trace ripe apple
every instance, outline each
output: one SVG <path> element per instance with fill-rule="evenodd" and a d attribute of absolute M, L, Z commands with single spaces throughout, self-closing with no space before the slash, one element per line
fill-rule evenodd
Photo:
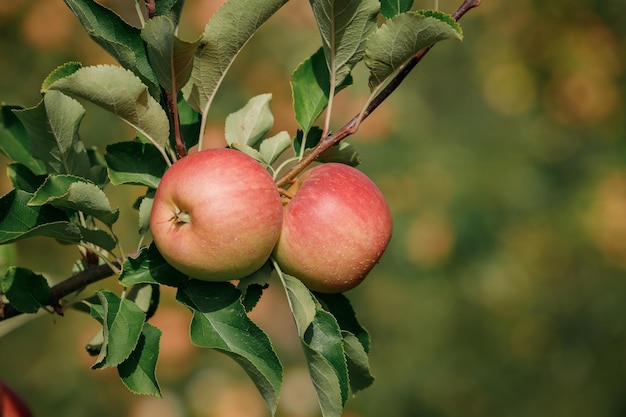
<path fill-rule="evenodd" d="M 172 165 L 163 176 L 155 194 L 150 221 L 150 227 L 155 244 L 165 259 L 177 269 L 193 278 L 209 281 L 224 281 L 241 278 L 259 269 L 269 257 L 280 233 L 282 221 L 282 204 L 279 193 L 272 178 L 263 166 L 250 157 L 236 150 L 221 148 L 201 151 L 184 157 Z"/>
<path fill-rule="evenodd" d="M 19 395 L 4 383 L 0 381 L 0 416 L 5 417 L 32 417 L 32 414 L 28 407 Z"/>
<path fill-rule="evenodd" d="M 347 165 L 336 163 L 327 163 L 316 166 L 302 174 L 290 190 L 296 193 L 285 207 L 282 231 L 273 255 L 281 270 L 298 278 L 311 290 L 328 293 L 344 292 L 357 286 L 367 275 L 381 257 L 391 237 L 392 231 L 392 220 L 389 208 L 380 190 L 365 174 Z"/>

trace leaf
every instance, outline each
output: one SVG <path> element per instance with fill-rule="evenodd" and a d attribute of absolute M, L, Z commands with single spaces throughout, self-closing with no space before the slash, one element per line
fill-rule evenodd
<path fill-rule="evenodd" d="M 271 94 L 263 94 L 255 97 L 251 98 L 243 108 L 231 114 L 226 118 L 225 127 L 225 138 L 228 145 L 237 144 L 243 144 L 251 147 L 255 146 L 266 133 L 270 130 L 274 123 L 274 119 L 269 107 L 272 96 Z"/>
<path fill-rule="evenodd" d="M 319 300 L 325 310 L 331 313 L 337 321 L 341 329 L 349 332 L 356 336 L 364 348 L 365 352 L 369 352 L 370 342 L 370 338 L 366 329 L 359 323 L 354 310 L 348 298 L 343 294 L 337 294 L 315 293 L 315 297 Z"/>
<path fill-rule="evenodd" d="M 66 242 L 79 243 L 82 238 L 79 228 L 74 224 L 69 222 L 66 214 L 60 210 L 48 205 L 34 207 L 26 205 L 33 195 L 17 189 L 12 191 L 0 198 L 0 244 L 5 244 L 32 237 L 39 236 L 52 237 Z"/>
<path fill-rule="evenodd" d="M 201 119 L 199 114 L 179 95 L 178 106 L 181 133 L 187 150 L 198 143 L 201 126 Z"/>
<path fill-rule="evenodd" d="M 462 32 L 460 27 L 450 16 L 440 12 L 430 11 L 421 11 L 403 13 L 389 20 L 383 25 L 368 39 L 365 54 L 364 62 L 370 70 L 369 84 L 372 90 L 382 84 L 414 55 L 422 49 L 443 40 L 450 39 L 462 40 Z"/>
<path fill-rule="evenodd" d="M 0 274 L 4 274 L 7 269 L 11 266 L 15 265 L 17 261 L 17 246 L 13 244 L 7 244 L 3 245 L 0 245 Z"/>
<path fill-rule="evenodd" d="M 168 16 L 177 26 L 182 13 L 185 0 L 160 0 L 155 2 L 155 8 L 156 16 Z"/>
<path fill-rule="evenodd" d="M 410 10 L 413 4 L 413 0 L 381 0 L 381 14 L 386 18 L 391 18 L 399 14 L 406 12 Z"/>
<path fill-rule="evenodd" d="M 112 211 L 108 198 L 105 193 L 97 186 L 93 183 L 83 178 L 69 175 L 50 175 L 39 189 L 35 193 L 28 203 L 31 206 L 42 206 L 48 204 L 61 208 L 65 208 L 82 212 L 98 219 L 110 226 L 116 222 L 119 216 L 119 210 Z"/>
<path fill-rule="evenodd" d="M 316 159 L 320 162 L 334 162 L 346 164 L 355 167 L 362 163 L 358 153 L 353 145 L 345 141 L 341 141 L 327 149 Z"/>
<path fill-rule="evenodd" d="M 285 131 L 282 131 L 277 134 L 269 138 L 264 139 L 260 144 L 259 151 L 264 162 L 268 165 L 270 165 L 276 161 L 282 154 L 285 151 L 290 147 L 292 142 L 289 133 Z"/>
<path fill-rule="evenodd" d="M 256 385 L 272 414 L 275 413 L 282 382 L 283 372 L 282 366 L 266 334 L 249 319 L 240 300 L 240 293 L 232 284 L 225 282 L 206 282 L 192 279 L 187 286 L 179 288 L 176 299 L 193 311 L 193 315 L 190 332 L 191 342 L 198 346 L 215 349 L 228 355 L 240 364 Z"/>
<path fill-rule="evenodd" d="M 137 258 L 127 257 L 122 266 L 122 271 L 119 280 L 122 285 L 129 286 L 141 283 L 154 283 L 177 287 L 184 285 L 188 280 L 188 276 L 178 271 L 166 262 L 159 252 L 154 244 L 147 247 L 142 248 Z"/>
<path fill-rule="evenodd" d="M 102 318 L 104 334 L 104 343 L 96 362 L 91 368 L 97 369 L 117 366 L 129 358 L 130 354 L 134 351 L 139 339 L 145 320 L 145 313 L 132 301 L 119 297 L 111 292 L 106 290 L 97 292 L 102 308 Z M 97 319 L 100 314 L 92 309 L 92 316 Z"/>
<path fill-rule="evenodd" d="M 36 175 L 26 166 L 20 163 L 12 163 L 7 166 L 7 176 L 11 181 L 15 189 L 22 190 L 33 194 L 41 185 L 47 177 L 44 175 Z"/>
<path fill-rule="evenodd" d="M 91 243 L 101 248 L 110 252 L 116 248 L 117 242 L 115 238 L 107 232 L 103 230 L 97 229 L 92 229 L 80 226 L 78 226 L 82 237 L 82 241 Z"/>
<path fill-rule="evenodd" d="M 285 289 L 289 303 L 296 325 L 300 337 L 303 338 L 306 331 L 313 321 L 316 313 L 316 307 L 312 295 L 302 282 L 296 278 L 286 274 L 280 273 L 281 280 Z"/>
<path fill-rule="evenodd" d="M 158 149 L 152 144 L 135 141 L 127 141 L 113 144 L 106 147 L 105 159 L 108 167 L 108 174 L 112 184 L 117 185 L 126 184 L 143 185 L 153 189 L 157 188 L 161 178 L 167 169 L 167 166 Z"/>
<path fill-rule="evenodd" d="M 149 190 L 145 197 L 142 198 L 138 208 L 138 224 L 139 236 L 143 238 L 148 231 L 150 226 L 150 218 L 153 204 L 154 200 L 154 190 Z"/>
<path fill-rule="evenodd" d="M 188 42 L 180 40 L 176 35 L 176 22 L 168 16 L 158 16 L 147 21 L 141 32 L 141 37 L 146 43 L 149 61 L 155 73 L 160 85 L 169 92 L 175 94 L 186 84 L 190 77 L 193 65 L 193 58 L 200 41 L 199 39 L 194 42 Z"/>
<path fill-rule="evenodd" d="M 195 56 L 192 73 L 190 80 L 183 89 L 184 97 L 194 110 L 203 115 L 207 114 L 212 101 L 228 70 L 240 51 L 256 32 L 287 0 L 266 0 L 262 2 L 255 0 L 228 0 L 211 18 L 205 28 L 200 45 Z"/>
<path fill-rule="evenodd" d="M 57 90 L 69 95 L 87 100 L 113 113 L 130 125 L 160 148 L 164 148 L 168 144 L 170 130 L 168 116 L 159 104 L 148 92 L 147 88 L 138 77 L 131 72 L 120 67 L 109 65 L 99 65 L 82 68 L 67 77 L 58 80 L 51 84 L 46 95 L 52 90 Z"/>
<path fill-rule="evenodd" d="M 343 339 L 337 322 L 333 316 L 316 304 L 312 294 L 301 281 L 296 278 L 279 271 L 279 275 L 284 286 L 305 355 L 313 384 L 316 390 L 323 417 L 340 417 L 349 392 L 349 384 L 348 371 L 343 348 Z"/>
<path fill-rule="evenodd" d="M 11 160 L 24 165 L 26 167 L 36 175 L 42 175 L 46 173 L 46 169 L 44 163 L 35 158 L 31 152 L 27 133 L 22 123 L 14 113 L 15 110 L 22 110 L 23 107 L 3 105 L 0 108 L 0 150 Z"/>
<path fill-rule="evenodd" d="M 89 175 L 90 165 L 88 155 L 78 133 L 80 123 L 85 113 L 85 109 L 75 100 L 57 91 L 44 95 L 43 99 L 36 107 L 17 111 L 15 113 L 23 124 L 28 134 L 31 154 L 43 162 L 50 173 L 71 174 L 85 177 Z"/>
<path fill-rule="evenodd" d="M 321 303 L 324 309 L 334 316 L 339 325 L 343 339 L 350 380 L 351 391 L 355 393 L 370 386 L 373 383 L 374 379 L 370 372 L 368 355 L 370 346 L 370 338 L 368 333 L 361 325 L 358 321 L 352 305 L 345 295 L 341 294 L 330 294 L 316 293 L 315 296 Z"/>
<path fill-rule="evenodd" d="M 355 393 L 368 387 L 374 382 L 374 378 L 371 373 L 370 370 L 368 355 L 363 346 L 356 336 L 349 332 L 343 331 L 342 334 L 344 343 L 344 347 L 348 369 L 351 392 Z"/>
<path fill-rule="evenodd" d="M 61 65 L 54 69 L 45 79 L 42 84 L 41 91 L 43 92 L 48 90 L 50 85 L 57 81 L 70 75 L 82 68 L 82 64 L 78 62 L 72 61 Z"/>
<path fill-rule="evenodd" d="M 128 358 L 117 367 L 119 376 L 124 384 L 132 393 L 137 394 L 151 395 L 162 397 L 161 392 L 156 377 L 156 368 L 159 351 L 159 343 L 161 335 L 161 331 L 148 323 L 144 323 L 140 336 L 135 348 Z"/>
<path fill-rule="evenodd" d="M 323 47 L 321 48 L 310 57 L 301 63 L 292 74 L 291 79 L 291 84 L 293 99 L 293 103 L 296 120 L 301 129 L 305 132 L 309 131 L 326 106 L 328 105 L 330 88 L 330 76 L 328 67 L 326 63 Z M 335 88 L 335 92 L 338 92 L 344 88 L 352 84 L 352 77 L 348 75 L 342 83 Z"/>
<path fill-rule="evenodd" d="M 237 289 L 242 293 L 241 300 L 246 312 L 251 312 L 260 299 L 261 296 L 264 289 L 268 287 L 271 275 L 273 270 L 270 263 L 266 262 L 260 269 L 249 275 L 240 279 L 237 285 Z"/>
<path fill-rule="evenodd" d="M 302 342 L 312 349 L 320 354 L 324 361 L 328 362 L 331 366 L 337 378 L 338 386 L 333 387 L 332 389 L 339 392 L 342 407 L 348 399 L 349 391 L 349 381 L 348 372 L 343 345 L 343 338 L 338 325 L 334 317 L 329 313 L 320 308 L 317 308 L 314 320 L 305 332 Z M 316 355 L 308 355 L 308 349 L 305 349 L 305 354 L 309 363 L 309 368 L 314 367 L 319 367 L 318 361 L 322 360 Z M 327 393 L 322 394 L 318 390 L 318 396 L 323 415 L 327 415 L 324 411 L 325 407 L 333 411 L 337 404 L 328 404 L 321 401 Z M 325 381 L 332 379 L 327 375 L 320 377 Z"/>
<path fill-rule="evenodd" d="M 126 299 L 133 301 L 146 315 L 146 320 L 150 319 L 156 311 L 160 300 L 160 286 L 157 284 L 140 283 L 132 286 L 126 295 Z"/>
<path fill-rule="evenodd" d="M 91 148 L 86 150 L 89 158 L 91 168 L 89 174 L 87 178 L 96 184 L 101 188 L 104 188 L 108 183 L 107 169 L 106 162 L 103 156 L 98 152 L 96 148 Z"/>
<path fill-rule="evenodd" d="M 310 0 L 314 15 L 321 35 L 325 58 L 330 75 L 331 85 L 340 85 L 348 76 L 354 65 L 362 59 L 365 47 L 365 41 L 372 32 L 376 30 L 376 19 L 380 8 L 378 0 L 364 0 L 360 1 L 348 0 Z"/>
<path fill-rule="evenodd" d="M 0 283 L 0 293 L 5 295 L 13 307 L 24 313 L 35 313 L 41 308 L 46 306 L 50 295 L 50 288 L 46 279 L 41 275 L 35 273 L 28 269 L 17 267 L 10 267 L 1 278 Z"/>
<path fill-rule="evenodd" d="M 146 49 L 140 35 L 140 30 L 130 25 L 112 10 L 92 0 L 63 0 L 77 17 L 88 34 L 92 39 L 113 57 L 124 67 L 130 70 L 141 79 L 143 83 L 149 86 L 151 95 L 159 100 L 160 96 L 158 82 L 148 60 Z"/>

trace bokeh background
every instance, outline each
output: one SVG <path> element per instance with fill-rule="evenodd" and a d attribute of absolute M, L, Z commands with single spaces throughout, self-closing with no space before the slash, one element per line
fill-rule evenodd
<path fill-rule="evenodd" d="M 375 112 L 350 141 L 357 146 L 363 161 L 361 169 L 374 179 L 389 201 L 395 221 L 394 237 L 383 259 L 364 284 L 348 294 L 372 339 L 371 365 L 377 380 L 373 386 L 348 402 L 345 417 L 506 417 L 610 417 L 626 415 L 626 140 L 625 97 L 626 31 L 623 0 L 486 1 L 463 18 L 464 43 L 448 41 L 437 46 L 392 97 Z M 225 355 L 192 347 L 187 340 L 189 313 L 173 301 L 173 293 L 164 292 L 160 309 L 152 321 L 164 331 L 158 373 L 165 399 L 131 396 L 113 371 L 92 371 L 84 346 L 99 327 L 95 321 L 74 311 L 63 317 L 42 316 L 0 338 L 0 377 L 22 393 L 38 416 L 220 417 L 267 416 L 262 400 L 242 371 Z M 0 2 L 0 101 L 30 107 L 38 103 L 40 83 L 52 69 L 71 59 L 90 65 L 114 62 L 87 36 L 61 0 L 14 0 Z M 289 73 L 321 45 L 307 1 L 293 0 L 262 29 L 238 59 L 217 98 L 207 134 L 220 138 L 224 117 L 256 94 L 271 92 L 277 130 L 296 130 L 290 102 Z M 253 317 L 270 334 L 286 367 L 285 385 L 279 408 L 279 417 L 318 416 L 317 407 L 287 307 L 278 285 L 272 285 Z M 18 244 L 18 264 L 45 274 L 53 282 L 69 275 L 76 251 L 42 238 Z M 132 133 L 112 116 L 88 105 L 81 132 L 84 143 L 102 149 L 109 143 L 132 138 Z M 356 86 L 339 94 L 333 124 L 338 127 L 358 112 L 367 96 L 367 72 L 360 68 L 355 71 Z M 129 187 L 109 190 L 113 203 L 125 213 L 117 230 L 128 248 L 136 245 L 136 216 L 129 208 L 142 190 Z M 195 38 L 221 1 L 187 0 L 180 35 Z M 102 1 L 137 25 L 133 0 Z M 451 13 L 460 2 L 441 0 L 438 7 Z M 433 1 L 416 0 L 414 8 L 431 8 Z M 2 174 L 0 190 L 5 193 L 11 186 Z"/>

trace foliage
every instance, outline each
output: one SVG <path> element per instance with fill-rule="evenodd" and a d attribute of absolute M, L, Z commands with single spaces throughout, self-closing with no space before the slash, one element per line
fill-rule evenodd
<path fill-rule="evenodd" d="M 266 287 L 271 273 L 277 275 L 288 299 L 323 417 L 339 417 L 350 395 L 368 387 L 373 381 L 368 360 L 370 340 L 346 297 L 311 293 L 297 278 L 283 274 L 273 262 L 239 284 L 209 283 L 187 278 L 167 264 L 154 245 L 144 244 L 152 196 L 165 170 L 197 143 L 203 150 L 203 138 L 212 102 L 233 61 L 256 32 L 286 1 L 229 0 L 212 16 L 199 39 L 189 42 L 178 38 L 177 31 L 183 1 L 148 3 L 148 21 L 140 28 L 132 27 L 111 10 L 91 0 L 65 0 L 91 38 L 122 65 L 83 66 L 73 61 L 54 69 L 41 86 L 42 100 L 33 108 L 2 106 L 0 149 L 12 162 L 9 176 L 14 189 L 0 199 L 0 243 L 7 244 L 37 236 L 77 246 L 82 259 L 75 263 L 76 275 L 66 281 L 62 290 L 49 287 L 44 277 L 24 268 L 9 268 L 0 279 L 3 301 L 2 318 L 49 309 L 60 314 L 71 308 L 86 312 L 103 325 L 88 347 L 97 358 L 92 369 L 115 367 L 127 389 L 138 394 L 162 395 L 155 375 L 161 330 L 146 322 L 158 307 L 161 286 L 176 287 L 176 300 L 192 312 L 190 335 L 192 344 L 221 351 L 241 365 L 258 389 L 271 413 L 275 413 L 283 379 L 283 368 L 268 336 L 247 315 L 254 305 L 254 287 Z M 379 1 L 310 1 L 323 46 L 296 69 L 292 75 L 293 105 L 300 132 L 282 132 L 266 138 L 274 122 L 269 106 L 271 94 L 258 95 L 225 119 L 225 136 L 228 146 L 246 153 L 265 165 L 281 187 L 295 177 L 312 161 L 335 161 L 356 165 L 359 159 L 354 148 L 339 142 L 357 130 L 351 125 L 333 134 L 329 129 L 335 95 L 352 84 L 351 72 L 363 59 L 370 72 L 371 97 L 355 119 L 357 127 L 397 86 L 388 87 L 402 68 L 413 68 L 416 56 L 442 40 L 462 37 L 456 19 L 479 2 L 466 2 L 455 16 L 433 11 L 410 12 L 410 4 L 384 4 L 382 13 L 388 20 L 378 28 Z M 86 110 L 81 102 L 88 102 L 112 113 L 131 127 L 136 137 L 107 145 L 105 153 L 85 146 L 79 132 Z M 142 186 L 145 190 L 137 205 L 139 221 L 139 245 L 135 253 L 124 253 L 114 228 L 121 212 L 113 208 L 106 190 L 108 184 Z M 82 295 L 86 282 L 81 279 L 96 270 L 100 272 L 89 283 L 114 275 L 122 286 L 121 294 L 105 289 Z M 314 125 L 325 110 L 326 116 L 322 126 Z"/>

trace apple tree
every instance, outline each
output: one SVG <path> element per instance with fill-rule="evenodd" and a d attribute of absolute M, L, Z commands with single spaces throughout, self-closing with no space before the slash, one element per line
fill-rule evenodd
<path fill-rule="evenodd" d="M 300 129 L 268 136 L 274 120 L 270 108 L 271 92 L 254 97 L 224 120 L 224 136 L 229 149 L 205 149 L 203 137 L 214 98 L 234 59 L 254 34 L 287 0 L 229 0 L 211 17 L 199 38 L 185 41 L 176 35 L 184 0 L 135 0 L 142 27 L 130 26 L 113 11 L 92 0 L 64 0 L 93 41 L 115 58 L 120 65 L 85 66 L 71 61 L 53 70 L 41 84 L 41 101 L 31 108 L 4 104 L 0 110 L 0 149 L 12 161 L 6 172 L 14 188 L 0 199 L 0 242 L 4 260 L 0 265 L 0 322 L 42 310 L 55 315 L 88 314 L 103 326 L 86 348 L 95 358 L 92 369 L 115 368 L 130 392 L 161 396 L 156 371 L 161 331 L 148 321 L 158 308 L 161 286 L 176 287 L 176 300 L 191 310 L 190 343 L 224 353 L 242 366 L 257 387 L 272 415 L 276 411 L 284 370 L 267 334 L 248 317 L 269 284 L 282 286 L 290 306 L 323 417 L 338 417 L 350 396 L 373 383 L 368 358 L 370 339 L 344 292 L 361 283 L 383 253 L 391 235 L 391 217 L 379 189 L 355 167 L 360 163 L 356 148 L 345 141 L 399 85 L 436 43 L 448 39 L 463 39 L 458 20 L 481 0 L 465 0 L 451 15 L 438 10 L 412 10 L 413 0 L 309 0 L 322 39 L 319 49 L 294 69 L 291 79 L 293 110 Z M 41 236 L 78 249 L 73 275 L 51 287 L 45 277 L 11 260 L 15 241 Z M 97 150 L 77 133 L 86 110 L 80 102 L 89 102 L 116 115 L 133 128 L 135 135 Z M 132 205 L 138 219 L 137 248 L 122 249 L 114 227 L 121 211 L 111 206 L 106 189 L 113 186 L 141 187 L 146 192 Z M 359 63 L 368 67 L 370 95 L 359 113 L 334 132 L 329 128 L 335 96 L 353 84 L 352 71 Z M 119 291 L 101 289 L 91 294 L 83 289 L 106 278 L 119 281 Z"/>

